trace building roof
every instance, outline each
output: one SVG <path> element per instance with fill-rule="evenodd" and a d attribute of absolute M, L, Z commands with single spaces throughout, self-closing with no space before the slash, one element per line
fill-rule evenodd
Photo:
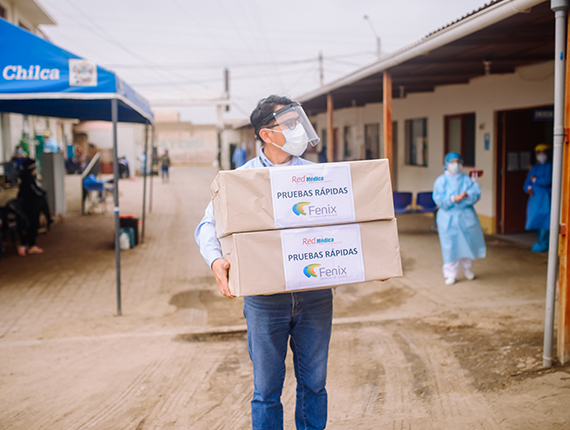
<path fill-rule="evenodd" d="M 545 0 L 496 0 L 429 34 L 418 41 L 399 50 L 362 69 L 297 98 L 304 106 L 309 115 L 326 111 L 327 94 L 332 94 L 335 109 L 352 106 L 361 106 L 369 103 L 382 102 L 383 71 L 389 71 L 392 77 L 393 98 L 403 97 L 407 94 L 433 91 L 438 85 L 467 84 L 471 79 L 488 74 L 513 73 L 517 67 L 552 60 L 554 56 L 554 14 L 550 8 L 550 2 Z"/>
<path fill-rule="evenodd" d="M 442 27 L 431 32 L 427 35 L 424 37 L 426 38 L 451 26 L 470 17 L 471 16 L 476 14 L 494 5 L 503 1 L 504 0 L 493 0 L 488 3 L 484 4 L 484 5 L 461 17 Z"/>
<path fill-rule="evenodd" d="M 14 3 L 21 12 L 24 18 L 32 22 L 36 25 L 56 25 L 56 21 L 43 7 L 40 3 L 34 0 L 15 0 Z"/>

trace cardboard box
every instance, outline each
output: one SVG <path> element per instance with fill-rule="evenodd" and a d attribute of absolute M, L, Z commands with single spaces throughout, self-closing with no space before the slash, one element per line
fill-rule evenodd
<path fill-rule="evenodd" d="M 362 161 L 239 170 L 219 172 L 210 188 L 216 224 L 216 233 L 219 239 L 231 233 L 361 222 L 394 218 L 393 200 L 388 159 Z"/>
<path fill-rule="evenodd" d="M 220 239 L 224 258 L 230 262 L 229 287 L 234 296 L 261 295 L 308 290 L 320 289 L 342 284 L 384 279 L 402 276 L 401 262 L 396 219 L 382 221 L 296 229 L 272 230 L 258 232 L 236 233 Z"/>

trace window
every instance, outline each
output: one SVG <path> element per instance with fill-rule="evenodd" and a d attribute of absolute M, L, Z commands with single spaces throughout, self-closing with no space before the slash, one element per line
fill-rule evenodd
<path fill-rule="evenodd" d="M 346 160 L 350 158 L 351 156 L 351 131 L 352 131 L 350 126 L 345 126 L 343 130 L 344 152 L 344 159 Z"/>
<path fill-rule="evenodd" d="M 30 29 L 25 24 L 20 21 L 19 22 L 19 26 L 24 29 L 30 31 Z"/>
<path fill-rule="evenodd" d="M 445 117 L 445 153 L 452 152 L 456 152 L 460 154 L 464 162 L 464 166 L 474 166 L 475 162 L 475 113 L 468 114 L 453 115 Z"/>
<path fill-rule="evenodd" d="M 417 119 L 405 120 L 405 133 L 406 155 L 406 164 L 411 165 L 427 167 L 428 163 L 427 121 L 427 118 L 421 118 Z"/>
<path fill-rule="evenodd" d="M 0 6 L 0 18 L 2 18 L 6 19 L 6 10 L 1 4 Z"/>
<path fill-rule="evenodd" d="M 380 124 L 376 123 L 377 124 L 365 124 L 365 159 L 378 159 L 382 157 L 383 153 L 382 149 L 380 147 Z"/>

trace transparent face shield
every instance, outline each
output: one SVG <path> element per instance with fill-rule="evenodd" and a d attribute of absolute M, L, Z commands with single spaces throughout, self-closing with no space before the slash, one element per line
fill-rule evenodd
<path fill-rule="evenodd" d="M 263 123 L 268 123 L 273 119 L 275 124 L 264 126 L 265 129 L 272 129 L 278 131 L 285 131 L 289 130 L 297 132 L 303 130 L 306 134 L 309 142 L 312 146 L 316 146 L 319 143 L 320 139 L 317 134 L 303 109 L 299 103 L 296 102 L 283 107 L 264 118 Z"/>

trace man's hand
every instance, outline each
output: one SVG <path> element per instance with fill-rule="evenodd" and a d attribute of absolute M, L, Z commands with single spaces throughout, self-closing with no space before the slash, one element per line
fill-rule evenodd
<path fill-rule="evenodd" d="M 236 298 L 230 292 L 228 284 L 228 272 L 230 267 L 230 263 L 226 260 L 221 258 L 215 260 L 212 264 L 212 271 L 214 275 L 219 288 L 221 294 L 229 298 Z"/>
<path fill-rule="evenodd" d="M 532 187 L 530 186 L 528 186 L 527 191 L 529 195 L 529 196 L 533 197 L 534 196 L 534 192 Z"/>

